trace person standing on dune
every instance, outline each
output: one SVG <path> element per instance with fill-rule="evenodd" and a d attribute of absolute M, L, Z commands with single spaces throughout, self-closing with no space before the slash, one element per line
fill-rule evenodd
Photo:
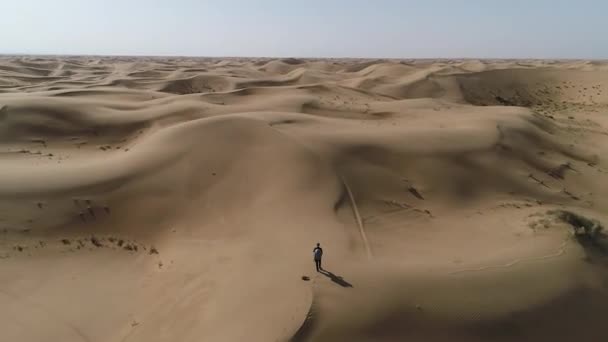
<path fill-rule="evenodd" d="M 320 247 L 320 243 L 317 243 L 317 245 L 313 250 L 313 254 L 317 272 L 320 272 L 320 270 L 323 270 L 321 264 L 323 252 L 322 248 Z"/>

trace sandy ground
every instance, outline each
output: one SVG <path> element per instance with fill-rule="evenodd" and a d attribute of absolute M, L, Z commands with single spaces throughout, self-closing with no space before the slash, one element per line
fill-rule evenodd
<path fill-rule="evenodd" d="M 308 60 L 81 57 L 4 57 L 0 57 L 0 325 L 3 341 L 574 341 L 605 341 L 608 335 L 608 240 L 599 227 L 608 219 L 608 62 L 578 61 L 438 60 Z M 314 272 L 312 248 L 319 241 L 324 249 L 324 273 Z"/>

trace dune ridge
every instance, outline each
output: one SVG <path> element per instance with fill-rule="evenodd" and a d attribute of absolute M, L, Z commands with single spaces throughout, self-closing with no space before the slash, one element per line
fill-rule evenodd
<path fill-rule="evenodd" d="M 602 230 L 607 219 L 608 63 L 600 61 L 524 60 L 401 60 L 52 56 L 1 56 L 0 65 L 0 324 L 5 339 L 17 341 L 392 341 L 539 341 L 603 340 L 603 318 L 608 311 L 608 238 Z M 324 273 L 314 273 L 311 251 L 317 241 L 325 248 Z"/>

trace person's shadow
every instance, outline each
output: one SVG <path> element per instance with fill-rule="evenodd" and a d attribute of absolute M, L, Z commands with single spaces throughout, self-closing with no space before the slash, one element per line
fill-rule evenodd
<path fill-rule="evenodd" d="M 320 273 L 328 277 L 333 282 L 343 287 L 353 287 L 353 285 L 348 282 L 341 277 L 329 271 L 322 269 L 321 268 Z"/>

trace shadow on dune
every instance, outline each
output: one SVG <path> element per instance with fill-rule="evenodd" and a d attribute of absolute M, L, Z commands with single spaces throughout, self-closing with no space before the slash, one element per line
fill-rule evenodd
<path fill-rule="evenodd" d="M 322 270 L 319 272 L 329 278 L 333 282 L 343 287 L 353 287 L 353 285 L 345 280 L 340 276 L 336 275 L 333 273 L 329 271 L 325 270 Z"/>

